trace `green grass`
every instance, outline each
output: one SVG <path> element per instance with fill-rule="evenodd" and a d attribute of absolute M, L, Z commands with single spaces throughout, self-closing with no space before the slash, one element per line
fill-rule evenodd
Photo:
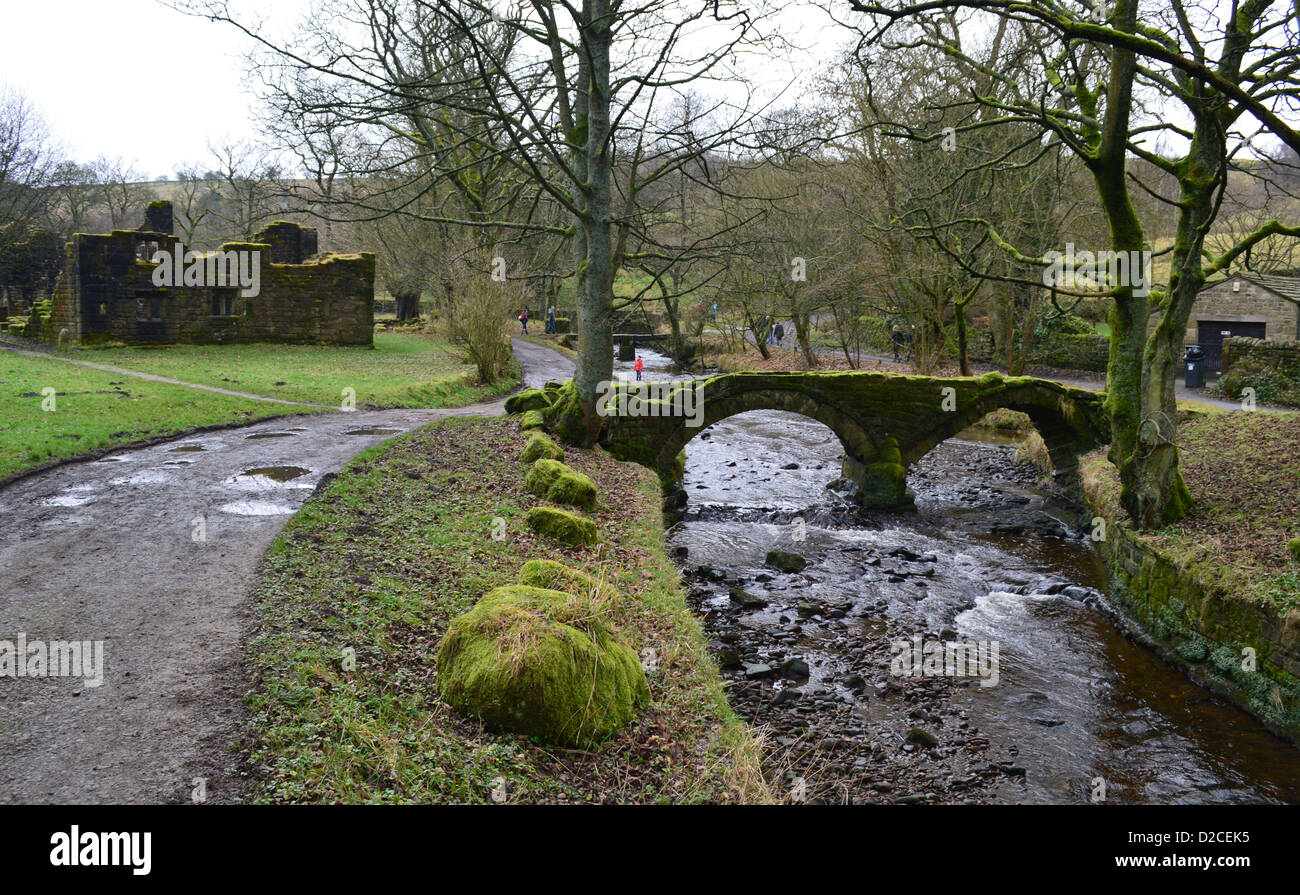
<path fill-rule="evenodd" d="M 0 479 L 45 462 L 92 452 L 98 449 L 210 425 L 246 421 L 293 412 L 309 412 L 311 408 L 300 408 L 237 398 L 123 376 L 47 359 L 0 352 L 0 396 L 5 410 L 0 415 Z M 55 389 L 53 412 L 43 410 L 43 389 Z"/>
<path fill-rule="evenodd" d="M 699 625 L 687 607 L 678 572 L 664 552 L 659 486 L 652 472 L 598 453 L 568 450 L 567 462 L 593 479 L 604 498 L 595 515 L 605 543 L 596 547 L 563 549 L 536 540 L 522 520 L 538 501 L 523 488 L 525 468 L 518 458 L 526 439 L 512 420 L 456 419 L 436 424 L 363 454 L 291 521 L 268 554 L 255 598 L 259 635 L 249 648 L 256 679 L 249 702 L 255 738 L 246 747 L 255 778 L 252 799 L 262 802 L 384 802 L 485 803 L 502 780 L 510 802 L 711 802 L 765 799 L 754 739 L 730 711 Z M 654 648 L 659 669 L 650 673 L 651 704 L 632 725 L 593 751 L 562 750 L 491 730 L 455 714 L 439 700 L 434 685 L 436 648 L 450 620 L 495 586 L 513 582 L 525 561 L 549 557 L 603 576 L 627 595 L 611 619 L 623 640 L 637 653 Z M 505 520 L 505 541 L 491 537 L 496 519 Z"/>
<path fill-rule="evenodd" d="M 398 407 L 434 408 L 466 405 L 497 397 L 513 388 L 513 381 L 503 380 L 489 387 L 472 383 L 472 368 L 462 363 L 458 351 L 436 336 L 408 333 L 376 333 L 374 348 L 261 344 L 210 346 L 177 345 L 160 348 L 118 348 L 90 349 L 74 352 L 72 357 L 206 385 L 300 402 L 340 407 L 346 388 L 354 389 L 358 409 Z"/>

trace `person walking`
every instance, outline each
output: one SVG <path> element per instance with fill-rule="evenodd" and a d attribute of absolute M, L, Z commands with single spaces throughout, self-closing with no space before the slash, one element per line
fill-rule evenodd
<path fill-rule="evenodd" d="M 556 334 L 556 309 L 553 305 L 548 308 L 547 315 L 547 319 L 546 334 Z"/>
<path fill-rule="evenodd" d="M 634 369 L 637 381 L 642 381 L 643 377 L 644 363 L 642 358 L 638 355 L 634 365 Z"/>
<path fill-rule="evenodd" d="M 779 348 L 782 344 L 783 338 L 785 333 L 784 328 L 782 323 L 778 322 L 774 329 L 775 342 Z"/>
<path fill-rule="evenodd" d="M 528 333 L 528 323 L 529 317 L 527 309 L 524 309 L 518 319 L 520 321 L 522 329 L 522 334 L 527 335 Z"/>
<path fill-rule="evenodd" d="M 895 324 L 892 330 L 891 339 L 893 350 L 893 361 L 897 363 L 901 362 L 901 349 L 905 342 L 906 338 L 900 325 Z"/>

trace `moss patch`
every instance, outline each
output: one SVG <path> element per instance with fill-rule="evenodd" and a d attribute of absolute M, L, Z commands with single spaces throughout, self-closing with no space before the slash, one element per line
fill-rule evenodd
<path fill-rule="evenodd" d="M 766 556 L 765 561 L 768 565 L 778 569 L 783 572 L 792 573 L 802 572 L 807 566 L 807 560 L 803 557 L 796 554 L 780 551 L 771 551 Z"/>
<path fill-rule="evenodd" d="M 530 438 L 521 455 L 521 461 L 526 464 L 531 464 L 541 459 L 546 459 L 558 461 L 564 461 L 564 451 L 549 437 L 541 433 L 537 433 Z"/>
<path fill-rule="evenodd" d="M 594 508 L 597 498 L 597 490 L 593 482 L 586 476 L 578 473 L 556 460 L 540 459 L 535 462 L 527 475 L 525 485 L 531 493 L 556 503 L 588 509 Z"/>
<path fill-rule="evenodd" d="M 527 513 L 525 521 L 531 530 L 544 537 L 566 546 L 583 546 L 595 544 L 599 538 L 595 523 L 567 511 L 546 507 L 536 507 Z"/>
<path fill-rule="evenodd" d="M 530 411 L 541 411 L 550 407 L 550 399 L 544 390 L 533 388 L 528 388 L 507 399 L 504 405 L 508 414 L 521 414 Z"/>
<path fill-rule="evenodd" d="M 513 584 L 490 592 L 468 613 L 453 619 L 440 646 L 437 662 L 439 692 L 453 709 L 497 728 L 532 736 L 548 743 L 582 748 L 596 745 L 630 723 L 638 707 L 647 701 L 648 689 L 639 661 L 628 647 L 617 641 L 584 601 L 564 592 Z"/>

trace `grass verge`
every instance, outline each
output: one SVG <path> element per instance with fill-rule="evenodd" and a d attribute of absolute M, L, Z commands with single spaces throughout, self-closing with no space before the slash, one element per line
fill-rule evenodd
<path fill-rule="evenodd" d="M 290 413 L 312 412 L 311 408 L 260 402 L 143 380 L 43 358 L 0 352 L 0 391 L 5 409 L 0 419 L 0 480 L 52 460 L 64 459 L 110 447 L 206 426 L 244 422 Z M 54 391 L 52 406 L 47 400 L 46 388 Z"/>
<path fill-rule="evenodd" d="M 353 389 L 359 409 L 399 407 L 431 408 L 461 406 L 493 399 L 511 391 L 516 383 L 507 378 L 487 386 L 473 383 L 473 368 L 463 363 L 459 351 L 439 337 L 414 333 L 376 333 L 375 348 L 257 344 L 209 346 L 175 345 L 156 348 L 125 347 L 77 350 L 72 357 L 195 383 L 293 401 L 340 406 L 345 389 Z"/>
<path fill-rule="evenodd" d="M 455 419 L 435 424 L 359 456 L 291 521 L 268 553 L 256 595 L 259 628 L 249 650 L 256 679 L 250 702 L 253 735 L 247 747 L 258 802 L 489 802 L 494 790 L 511 802 L 739 802 L 765 799 L 756 742 L 728 706 L 703 634 L 685 602 L 678 571 L 665 553 L 658 482 L 651 471 L 592 452 L 568 451 L 567 462 L 596 482 L 603 500 L 595 515 L 604 543 L 590 548 L 561 549 L 537 541 L 523 524 L 524 513 L 538 502 L 526 492 L 519 454 L 526 440 L 511 420 Z M 522 564 L 532 558 L 554 558 L 612 581 L 627 596 L 612 618 L 635 653 L 652 649 L 658 668 L 649 674 L 652 703 L 632 725 L 592 752 L 549 748 L 519 736 L 495 733 L 456 715 L 439 700 L 433 687 L 436 647 L 450 620 L 495 586 L 513 582 Z M 492 539 L 497 519 L 505 521 L 506 540 Z"/>

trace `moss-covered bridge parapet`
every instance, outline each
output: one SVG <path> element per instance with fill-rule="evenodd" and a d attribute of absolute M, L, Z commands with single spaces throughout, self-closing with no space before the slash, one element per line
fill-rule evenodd
<path fill-rule="evenodd" d="M 844 448 L 843 475 L 858 485 L 858 501 L 873 508 L 907 504 L 906 473 L 911 465 L 937 446 L 1001 407 L 1027 414 L 1046 444 L 1058 476 L 1076 479 L 1079 455 L 1109 441 L 1109 429 L 1099 394 L 1032 377 L 1005 377 L 994 372 L 981 377 L 947 378 L 864 372 L 822 373 L 754 373 L 729 374 L 703 380 L 673 384 L 623 383 L 605 404 L 602 442 L 616 456 L 652 467 L 666 479 L 676 479 L 679 453 L 697 433 L 735 414 L 758 410 L 780 410 L 800 414 L 823 423 L 837 435 Z"/>

